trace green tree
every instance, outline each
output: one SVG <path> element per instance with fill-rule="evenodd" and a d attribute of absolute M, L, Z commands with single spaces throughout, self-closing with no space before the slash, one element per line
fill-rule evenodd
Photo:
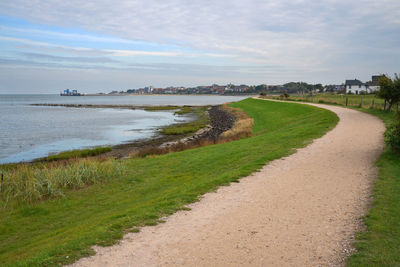
<path fill-rule="evenodd" d="M 321 93 L 322 91 L 323 93 L 323 85 L 319 83 L 320 84 L 315 84 L 314 86 L 314 90 L 315 90 Z"/>
<path fill-rule="evenodd" d="M 399 102 L 400 100 L 400 78 L 396 73 L 393 79 L 388 76 L 384 75 L 380 78 L 379 83 L 380 88 L 378 92 L 377 91 L 377 96 L 384 99 L 388 104 L 388 109 L 386 110 L 390 111 L 393 105 Z"/>

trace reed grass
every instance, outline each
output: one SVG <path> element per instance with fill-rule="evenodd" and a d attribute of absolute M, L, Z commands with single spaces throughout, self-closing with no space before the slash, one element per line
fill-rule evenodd
<path fill-rule="evenodd" d="M 124 168 L 121 163 L 113 159 L 102 160 L 86 159 L 71 161 L 67 164 L 47 165 L 34 165 L 22 164 L 12 169 L 4 171 L 4 177 L 0 199 L 0 203 L 4 205 L 10 202 L 23 203 L 31 203 L 45 199 L 64 196 L 64 191 L 68 189 L 78 189 L 96 183 L 118 177 L 124 172 Z"/>
<path fill-rule="evenodd" d="M 152 106 L 144 107 L 144 110 L 147 111 L 157 111 L 170 110 L 174 110 L 182 108 L 179 106 L 175 106 L 169 105 L 167 106 Z"/>
<path fill-rule="evenodd" d="M 46 157 L 37 159 L 36 161 L 48 161 L 46 162 L 52 161 L 68 159 L 73 158 L 81 158 L 95 156 L 111 151 L 113 149 L 110 147 L 98 147 L 96 148 L 90 149 L 76 150 L 66 151 L 55 155 L 51 155 Z"/>
<path fill-rule="evenodd" d="M 242 110 L 238 108 L 233 108 L 226 104 L 225 104 L 221 107 L 225 110 L 231 113 L 235 116 L 236 120 L 234 126 L 229 130 L 221 134 L 220 138 L 219 138 L 221 143 L 222 140 L 227 141 L 231 141 L 246 137 L 248 137 L 252 135 L 252 131 L 254 124 L 254 120 L 246 113 Z"/>

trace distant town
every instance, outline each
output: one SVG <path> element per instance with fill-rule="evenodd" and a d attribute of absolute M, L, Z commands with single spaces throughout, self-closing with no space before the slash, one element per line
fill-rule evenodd
<path fill-rule="evenodd" d="M 121 90 L 121 91 L 114 90 L 108 93 L 86 94 L 81 93 L 76 90 L 67 89 L 60 93 L 60 95 L 65 96 L 99 95 L 130 95 L 135 94 L 139 95 L 150 94 L 172 94 L 185 95 L 192 94 L 207 95 L 211 94 L 216 95 L 247 95 L 264 93 L 267 94 L 280 94 L 284 93 L 295 94 L 302 94 L 330 92 L 353 94 L 367 94 L 376 92 L 379 89 L 378 84 L 381 75 L 373 75 L 370 81 L 364 82 L 357 79 L 347 80 L 343 83 L 339 85 L 331 84 L 327 85 L 317 84 L 310 84 L 303 82 L 291 82 L 281 85 L 269 85 L 265 84 L 255 85 L 244 85 L 246 84 L 236 85 L 232 84 L 222 85 L 215 84 L 208 86 L 186 87 L 182 86 L 176 87 L 157 88 L 152 86 L 134 89 Z"/>

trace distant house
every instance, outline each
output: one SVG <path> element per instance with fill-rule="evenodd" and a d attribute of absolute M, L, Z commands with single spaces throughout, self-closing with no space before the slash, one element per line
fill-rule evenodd
<path fill-rule="evenodd" d="M 353 79 L 355 80 L 346 80 L 345 83 L 345 87 L 346 93 L 350 93 L 357 94 L 361 93 L 363 91 L 366 93 L 368 93 L 368 89 L 366 84 L 357 79 Z"/>
<path fill-rule="evenodd" d="M 379 90 L 379 85 L 378 87 L 379 79 L 383 76 L 379 75 L 373 75 L 371 81 L 364 83 L 357 79 L 351 80 L 346 80 L 345 85 L 345 92 L 348 93 L 359 94 L 363 92 L 364 93 L 371 93 L 376 91 Z"/>

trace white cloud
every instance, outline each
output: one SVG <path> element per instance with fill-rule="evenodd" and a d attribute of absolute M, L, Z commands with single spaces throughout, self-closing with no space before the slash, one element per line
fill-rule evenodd
<path fill-rule="evenodd" d="M 243 60 L 247 59 L 251 62 L 259 61 L 289 64 L 299 64 L 299 62 L 321 60 L 334 46 L 346 49 L 339 44 L 342 38 L 351 38 L 351 33 L 356 31 L 360 25 L 372 19 L 379 22 L 398 26 L 400 5 L 397 0 L 371 1 L 362 0 L 356 1 L 306 1 L 242 1 L 238 0 L 224 1 L 213 1 L 157 0 L 135 1 L 125 0 L 114 2 L 104 0 L 96 1 L 88 1 L 72 0 L 68 1 L 54 0 L 16 0 L 0 4 L 0 10 L 4 13 L 13 14 L 39 22 L 62 26 L 79 28 L 132 40 L 142 40 L 167 44 L 184 42 L 192 47 L 214 53 L 233 53 Z"/>
<path fill-rule="evenodd" d="M 116 56 L 156 56 L 166 58 L 185 56 L 200 57 L 204 55 L 216 58 L 228 57 L 243 66 L 274 66 L 294 70 L 285 77 L 303 77 L 303 80 L 327 82 L 340 82 L 344 73 L 352 71 L 362 79 L 366 79 L 377 70 L 394 72 L 400 60 L 400 0 L 323 0 L 319 1 L 309 0 L 298 1 L 286 0 L 252 0 L 248 1 L 236 0 L 193 0 L 121 0 L 112 2 L 107 0 L 88 1 L 74 0 L 14 0 L 0 2 L 0 13 L 19 17 L 35 22 L 91 32 L 129 42 L 141 41 L 160 44 L 175 45 L 204 53 L 187 53 L 180 51 L 152 51 L 120 50 L 112 49 L 101 51 Z M 272 76 L 261 72 L 257 79 L 261 81 Z M 64 38 L 73 38 L 67 34 L 61 33 Z"/>

